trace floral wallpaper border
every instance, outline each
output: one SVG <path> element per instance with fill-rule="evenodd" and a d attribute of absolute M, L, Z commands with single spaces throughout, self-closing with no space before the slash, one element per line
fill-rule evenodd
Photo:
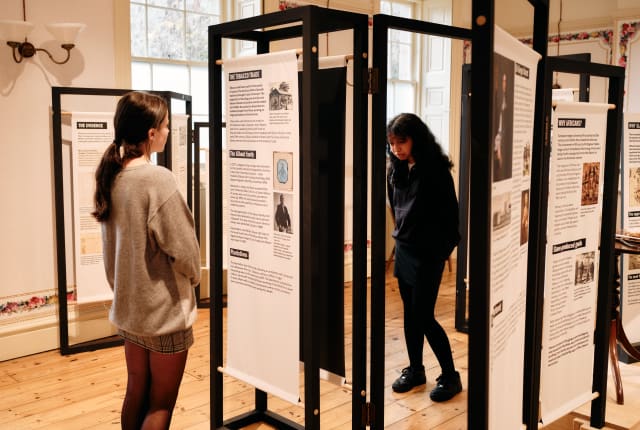
<path fill-rule="evenodd" d="M 570 41 L 594 39 L 601 39 L 604 41 L 605 45 L 611 47 L 611 41 L 613 34 L 613 30 L 609 29 L 603 29 L 599 30 L 584 31 L 575 33 L 567 33 L 551 35 L 548 38 L 548 42 L 552 43 L 556 43 L 564 41 Z M 533 39 L 531 38 L 518 39 L 524 43 L 529 45 L 533 45 Z"/>
<path fill-rule="evenodd" d="M 0 302 L 0 318 L 3 318 L 14 315 L 32 311 L 50 306 L 55 306 L 58 302 L 58 294 L 42 295 L 35 295 L 18 299 L 8 300 L 4 302 Z M 67 300 L 70 302 L 76 300 L 75 290 L 67 293 Z"/>
<path fill-rule="evenodd" d="M 622 23 L 620 27 L 619 42 L 620 57 L 618 58 L 617 63 L 619 66 L 626 67 L 627 63 L 627 49 L 629 41 L 632 40 L 637 33 L 640 33 L 640 20 L 635 22 L 628 22 Z"/>
<path fill-rule="evenodd" d="M 603 41 L 605 45 L 609 48 L 611 53 L 613 30 L 609 29 L 602 29 L 598 30 L 583 31 L 574 33 L 566 33 L 551 35 L 548 36 L 548 43 L 556 43 L 564 41 L 568 42 L 573 41 L 582 41 L 592 39 L 599 39 Z M 471 61 L 471 42 L 467 40 L 464 41 L 463 56 L 463 62 L 467 63 Z M 533 42 L 533 38 L 521 38 L 520 41 L 525 44 L 532 46 Z M 631 23 L 640 26 L 640 22 L 636 23 Z M 635 26 L 630 32 L 633 33 L 635 30 Z"/>

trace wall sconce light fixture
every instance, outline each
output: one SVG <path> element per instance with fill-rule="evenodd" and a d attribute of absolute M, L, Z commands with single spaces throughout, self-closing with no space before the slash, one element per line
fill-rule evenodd
<path fill-rule="evenodd" d="M 45 52 L 54 63 L 59 64 L 63 64 L 69 61 L 71 49 L 75 46 L 75 41 L 79 32 L 84 29 L 85 24 L 77 23 L 57 23 L 47 24 L 46 27 L 53 37 L 61 43 L 61 47 L 66 50 L 66 57 L 61 61 L 57 61 L 50 52 L 43 48 L 36 48 L 32 43 L 27 40 L 27 36 L 35 26 L 26 20 L 25 5 L 25 1 L 23 0 L 23 21 L 11 20 L 0 20 L 0 39 L 8 41 L 6 43 L 12 48 L 13 58 L 16 63 L 20 63 L 23 59 L 32 57 L 39 51 Z"/>

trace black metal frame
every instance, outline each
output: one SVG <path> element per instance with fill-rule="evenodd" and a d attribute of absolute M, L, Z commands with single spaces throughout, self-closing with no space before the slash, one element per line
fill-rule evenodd
<path fill-rule="evenodd" d="M 469 322 L 468 326 L 469 340 L 468 415 L 468 427 L 487 429 L 489 405 L 486 389 L 489 385 L 490 269 L 491 265 L 489 247 L 491 235 L 491 216 L 490 212 L 492 163 L 490 146 L 493 105 L 492 90 L 495 14 L 495 2 L 474 0 L 472 8 L 473 51 L 472 74 L 470 157 L 473 162 L 470 174 L 469 199 L 469 219 L 473 220 L 474 226 L 469 235 L 469 277 L 471 285 L 469 289 Z M 536 98 L 534 121 L 533 151 L 542 144 L 538 133 L 542 125 L 541 89 L 545 87 L 544 63 L 547 51 L 549 1 L 545 0 L 528 0 L 534 10 L 534 27 L 533 48 L 542 58 L 537 67 Z M 530 410 L 527 406 L 527 390 L 523 391 L 523 421 L 528 421 Z M 533 324 L 537 327 L 541 322 L 526 319 L 525 325 Z M 529 278 L 527 286 L 527 305 L 532 284 Z M 525 356 L 525 379 L 528 374 Z M 536 187 L 532 184 L 531 191 L 533 196 Z M 531 251 L 527 266 L 531 267 Z M 531 226 L 536 230 L 532 221 Z"/>
<path fill-rule="evenodd" d="M 388 44 L 388 34 L 391 29 L 456 39 L 471 40 L 472 30 L 410 19 L 379 14 L 373 16 L 373 43 L 375 54 L 373 58 L 373 71 L 381 86 L 372 96 L 372 174 L 371 233 L 372 237 L 371 262 L 371 379 L 370 383 L 371 403 L 376 406 L 374 420 L 371 425 L 371 429 L 384 429 L 385 326 L 385 281 L 386 191 L 386 135 L 387 95 L 386 91 Z"/>
<path fill-rule="evenodd" d="M 53 148 L 53 170 L 55 193 L 56 252 L 59 313 L 59 326 L 60 354 L 65 355 L 122 345 L 122 339 L 118 336 L 111 336 L 71 345 L 69 343 L 66 258 L 65 229 L 65 212 L 64 203 L 65 199 L 63 183 L 64 179 L 62 136 L 62 107 L 61 99 L 63 95 L 94 96 L 106 96 L 119 97 L 132 90 L 126 89 L 52 87 L 52 126 Z M 186 114 L 188 115 L 187 138 L 189 143 L 191 136 L 191 96 L 168 91 L 147 91 L 166 99 L 170 117 L 171 115 L 171 99 L 185 100 L 186 106 Z M 170 168 L 171 158 L 171 135 L 169 135 L 164 155 L 158 158 L 158 163 Z M 188 145 L 188 171 L 187 175 L 188 183 L 191 183 L 191 145 Z M 190 208 L 192 203 L 191 193 L 188 193 L 187 198 Z M 199 204 L 199 196 L 196 196 L 196 203 Z"/>
<path fill-rule="evenodd" d="M 462 68 L 460 144 L 458 171 L 458 190 L 460 229 L 461 239 L 457 246 L 456 273 L 455 319 L 454 323 L 457 330 L 464 333 L 468 333 L 468 311 L 467 307 L 468 283 L 467 269 L 468 259 L 469 209 L 469 191 L 470 187 L 469 180 L 471 165 L 470 151 L 471 105 L 471 64 L 464 64 Z"/>
<path fill-rule="evenodd" d="M 201 238 L 200 221 L 201 223 L 200 214 L 201 210 L 200 193 L 200 128 L 209 128 L 209 123 L 205 122 L 193 122 L 193 151 L 194 177 L 193 184 L 194 196 L 198 196 L 198 198 L 194 199 L 194 205 L 193 207 L 196 235 L 199 239 Z M 198 308 L 209 308 L 210 304 L 208 299 L 204 300 L 200 298 L 200 293 L 201 287 L 199 283 L 195 288 L 196 299 Z M 207 246 L 200 239 L 200 247 Z"/>
<path fill-rule="evenodd" d="M 594 344 L 593 392 L 599 394 L 591 403 L 590 425 L 595 428 L 603 428 L 605 419 L 610 325 L 613 287 L 612 283 L 615 276 L 615 257 L 614 252 L 622 125 L 622 112 L 624 89 L 624 68 L 557 57 L 546 57 L 545 82 L 550 83 L 554 72 L 560 72 L 609 78 L 608 102 L 616 107 L 608 111 L 605 150 L 602 220 L 601 226 L 597 308 Z M 532 160 L 532 171 L 537 172 L 536 181 L 532 181 L 531 191 L 530 236 L 529 255 L 526 338 L 530 340 L 525 347 L 525 379 L 529 374 L 530 380 L 522 381 L 528 389 L 525 405 L 526 428 L 538 427 L 542 329 L 547 220 L 548 181 L 550 146 L 551 112 L 551 87 L 537 88 L 536 109 L 540 105 L 543 125 L 535 129 L 534 142 L 543 141 L 543 145 L 534 148 Z"/>
<path fill-rule="evenodd" d="M 320 409 L 318 352 L 314 342 L 318 329 L 315 323 L 314 310 L 319 286 L 316 277 L 325 269 L 319 266 L 313 252 L 313 242 L 325 232 L 312 228 L 318 221 L 311 208 L 317 197 L 316 182 L 319 174 L 314 143 L 319 136 L 318 124 L 313 120 L 317 117 L 318 107 L 314 102 L 320 89 L 316 87 L 314 78 L 318 70 L 318 34 L 344 30 L 353 30 L 353 110 L 354 197 L 353 206 L 353 389 L 352 428 L 364 428 L 363 413 L 366 396 L 366 359 L 366 315 L 367 293 L 366 287 L 367 125 L 367 104 L 365 75 L 368 51 L 368 17 L 364 15 L 310 6 L 305 6 L 209 27 L 209 55 L 210 167 L 209 171 L 210 195 L 210 262 L 212 291 L 211 310 L 211 425 L 215 428 L 240 428 L 256 422 L 264 422 L 280 429 L 299 429 L 303 427 L 267 409 L 267 394 L 259 389 L 255 389 L 255 410 L 223 422 L 223 393 L 222 374 L 218 369 L 223 366 L 222 280 L 222 184 L 221 144 L 222 140 L 222 66 L 216 62 L 222 55 L 222 38 L 256 41 L 258 54 L 269 52 L 270 42 L 302 36 L 303 80 L 302 84 L 301 159 L 301 248 L 302 342 L 302 356 L 304 363 L 304 378 L 305 428 L 320 429 Z"/>

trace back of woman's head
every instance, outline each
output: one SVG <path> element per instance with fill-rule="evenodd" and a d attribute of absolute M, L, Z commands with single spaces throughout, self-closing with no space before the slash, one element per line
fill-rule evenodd
<path fill-rule="evenodd" d="M 412 113 L 401 113 L 390 120 L 387 126 L 387 136 L 392 135 L 403 138 L 410 137 L 412 140 L 412 155 L 416 163 L 434 165 L 445 164 L 449 169 L 453 165 L 448 157 L 443 151 L 433 134 L 425 123 L 416 115 Z M 396 157 L 391 153 L 392 160 Z"/>
<path fill-rule="evenodd" d="M 150 157 L 150 150 L 148 138 L 150 129 L 159 128 L 169 109 L 164 99 L 158 96 L 148 93 L 133 91 L 122 96 L 118 102 L 114 116 L 114 126 L 115 136 L 114 140 L 105 151 L 96 172 L 95 210 L 92 214 L 99 221 L 106 221 L 109 217 L 111 210 L 111 187 L 116 176 L 122 169 L 126 161 L 143 156 Z"/>
<path fill-rule="evenodd" d="M 146 143 L 148 136 L 148 131 L 152 128 L 158 128 L 163 120 L 167 112 L 167 106 L 165 100 L 155 95 L 147 93 L 134 91 L 126 94 L 119 100 L 114 117 L 114 121 L 115 137 L 114 142 L 117 146 L 121 144 L 127 147 L 139 147 L 141 143 Z"/>

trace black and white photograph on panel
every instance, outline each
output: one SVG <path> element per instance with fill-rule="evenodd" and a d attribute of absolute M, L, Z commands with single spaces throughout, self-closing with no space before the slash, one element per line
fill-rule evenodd
<path fill-rule="evenodd" d="M 292 234 L 293 233 L 291 217 L 291 213 L 294 212 L 292 205 L 293 200 L 292 195 L 278 192 L 273 193 L 274 209 L 274 231 Z"/>
<path fill-rule="evenodd" d="M 630 207 L 640 206 L 640 167 L 629 168 L 629 201 L 628 203 Z"/>
<path fill-rule="evenodd" d="M 520 230 L 520 245 L 526 244 L 528 240 L 529 230 L 529 195 L 529 189 L 521 191 L 521 207 Z"/>
<path fill-rule="evenodd" d="M 515 67 L 513 61 L 495 52 L 494 57 L 494 74 L 493 117 L 492 131 L 493 141 L 493 181 L 498 182 L 512 177 L 513 151 L 513 115 L 514 107 L 513 103 L 514 93 L 514 79 Z"/>
<path fill-rule="evenodd" d="M 600 163 L 598 162 L 583 163 L 582 181 L 581 200 L 581 206 L 592 205 L 599 203 L 598 202 L 600 167 Z"/>
<path fill-rule="evenodd" d="M 492 197 L 493 201 L 492 208 L 493 211 L 492 216 L 492 223 L 493 231 L 496 232 L 506 227 L 511 221 L 511 192 L 504 192 L 506 193 L 499 194 Z"/>

